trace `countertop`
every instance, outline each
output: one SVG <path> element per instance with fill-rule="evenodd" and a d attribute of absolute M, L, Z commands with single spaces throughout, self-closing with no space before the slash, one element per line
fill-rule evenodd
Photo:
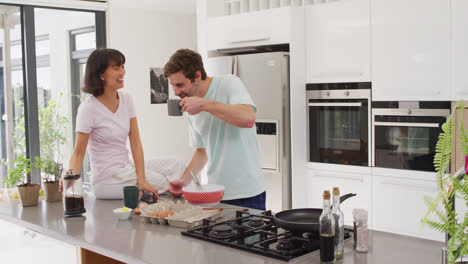
<path fill-rule="evenodd" d="M 123 200 L 96 200 L 93 195 L 85 196 L 85 207 L 87 211 L 83 217 L 63 218 L 63 206 L 61 202 L 49 203 L 40 200 L 38 206 L 28 207 L 23 207 L 16 202 L 0 202 L 0 220 L 4 220 L 57 239 L 127 263 L 221 263 L 225 264 L 234 263 L 288 263 L 281 261 L 184 236 L 180 234 L 184 229 L 163 225 L 145 223 L 143 216 L 135 216 L 132 220 L 118 221 L 113 215 L 112 210 L 123 206 Z M 402 264 L 406 263 L 417 264 L 440 264 L 442 243 L 434 241 L 369 230 L 369 253 L 357 253 L 352 249 L 353 241 L 349 239 L 345 241 L 344 259 L 336 263 L 353 264 Z M 289 263 L 300 263 L 319 264 L 319 251 L 315 251 Z"/>

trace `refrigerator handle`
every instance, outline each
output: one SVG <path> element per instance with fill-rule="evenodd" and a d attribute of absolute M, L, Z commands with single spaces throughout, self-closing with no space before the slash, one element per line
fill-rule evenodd
<path fill-rule="evenodd" d="M 232 74 L 236 76 L 238 76 L 238 58 L 237 56 L 233 56 Z"/>

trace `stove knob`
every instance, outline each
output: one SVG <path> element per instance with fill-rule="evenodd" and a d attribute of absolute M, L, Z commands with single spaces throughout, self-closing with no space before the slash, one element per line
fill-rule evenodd
<path fill-rule="evenodd" d="M 344 94 L 345 96 L 349 96 L 350 94 L 349 90 L 348 92 L 347 90 Z"/>
<path fill-rule="evenodd" d="M 327 92 L 326 95 L 328 98 L 330 96 L 330 92 Z"/>

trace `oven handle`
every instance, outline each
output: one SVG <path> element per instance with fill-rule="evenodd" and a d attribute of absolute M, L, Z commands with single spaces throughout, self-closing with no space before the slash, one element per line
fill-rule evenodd
<path fill-rule="evenodd" d="M 344 106 L 361 107 L 362 105 L 363 104 L 359 102 L 353 103 L 328 103 L 324 102 L 326 103 L 308 103 L 308 106 L 316 106 L 337 107 Z"/>
<path fill-rule="evenodd" d="M 437 123 L 416 123 L 392 122 L 375 122 L 374 125 L 377 126 L 395 126 L 414 127 L 437 127 L 437 128 L 441 125 Z"/>

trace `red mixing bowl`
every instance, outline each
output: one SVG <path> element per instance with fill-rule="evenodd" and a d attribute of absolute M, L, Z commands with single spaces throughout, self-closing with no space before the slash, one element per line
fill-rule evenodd
<path fill-rule="evenodd" d="M 184 197 L 189 203 L 196 204 L 210 204 L 219 203 L 224 195 L 225 187 L 220 185 L 209 184 L 205 185 L 192 185 L 182 188 L 182 190 Z"/>

